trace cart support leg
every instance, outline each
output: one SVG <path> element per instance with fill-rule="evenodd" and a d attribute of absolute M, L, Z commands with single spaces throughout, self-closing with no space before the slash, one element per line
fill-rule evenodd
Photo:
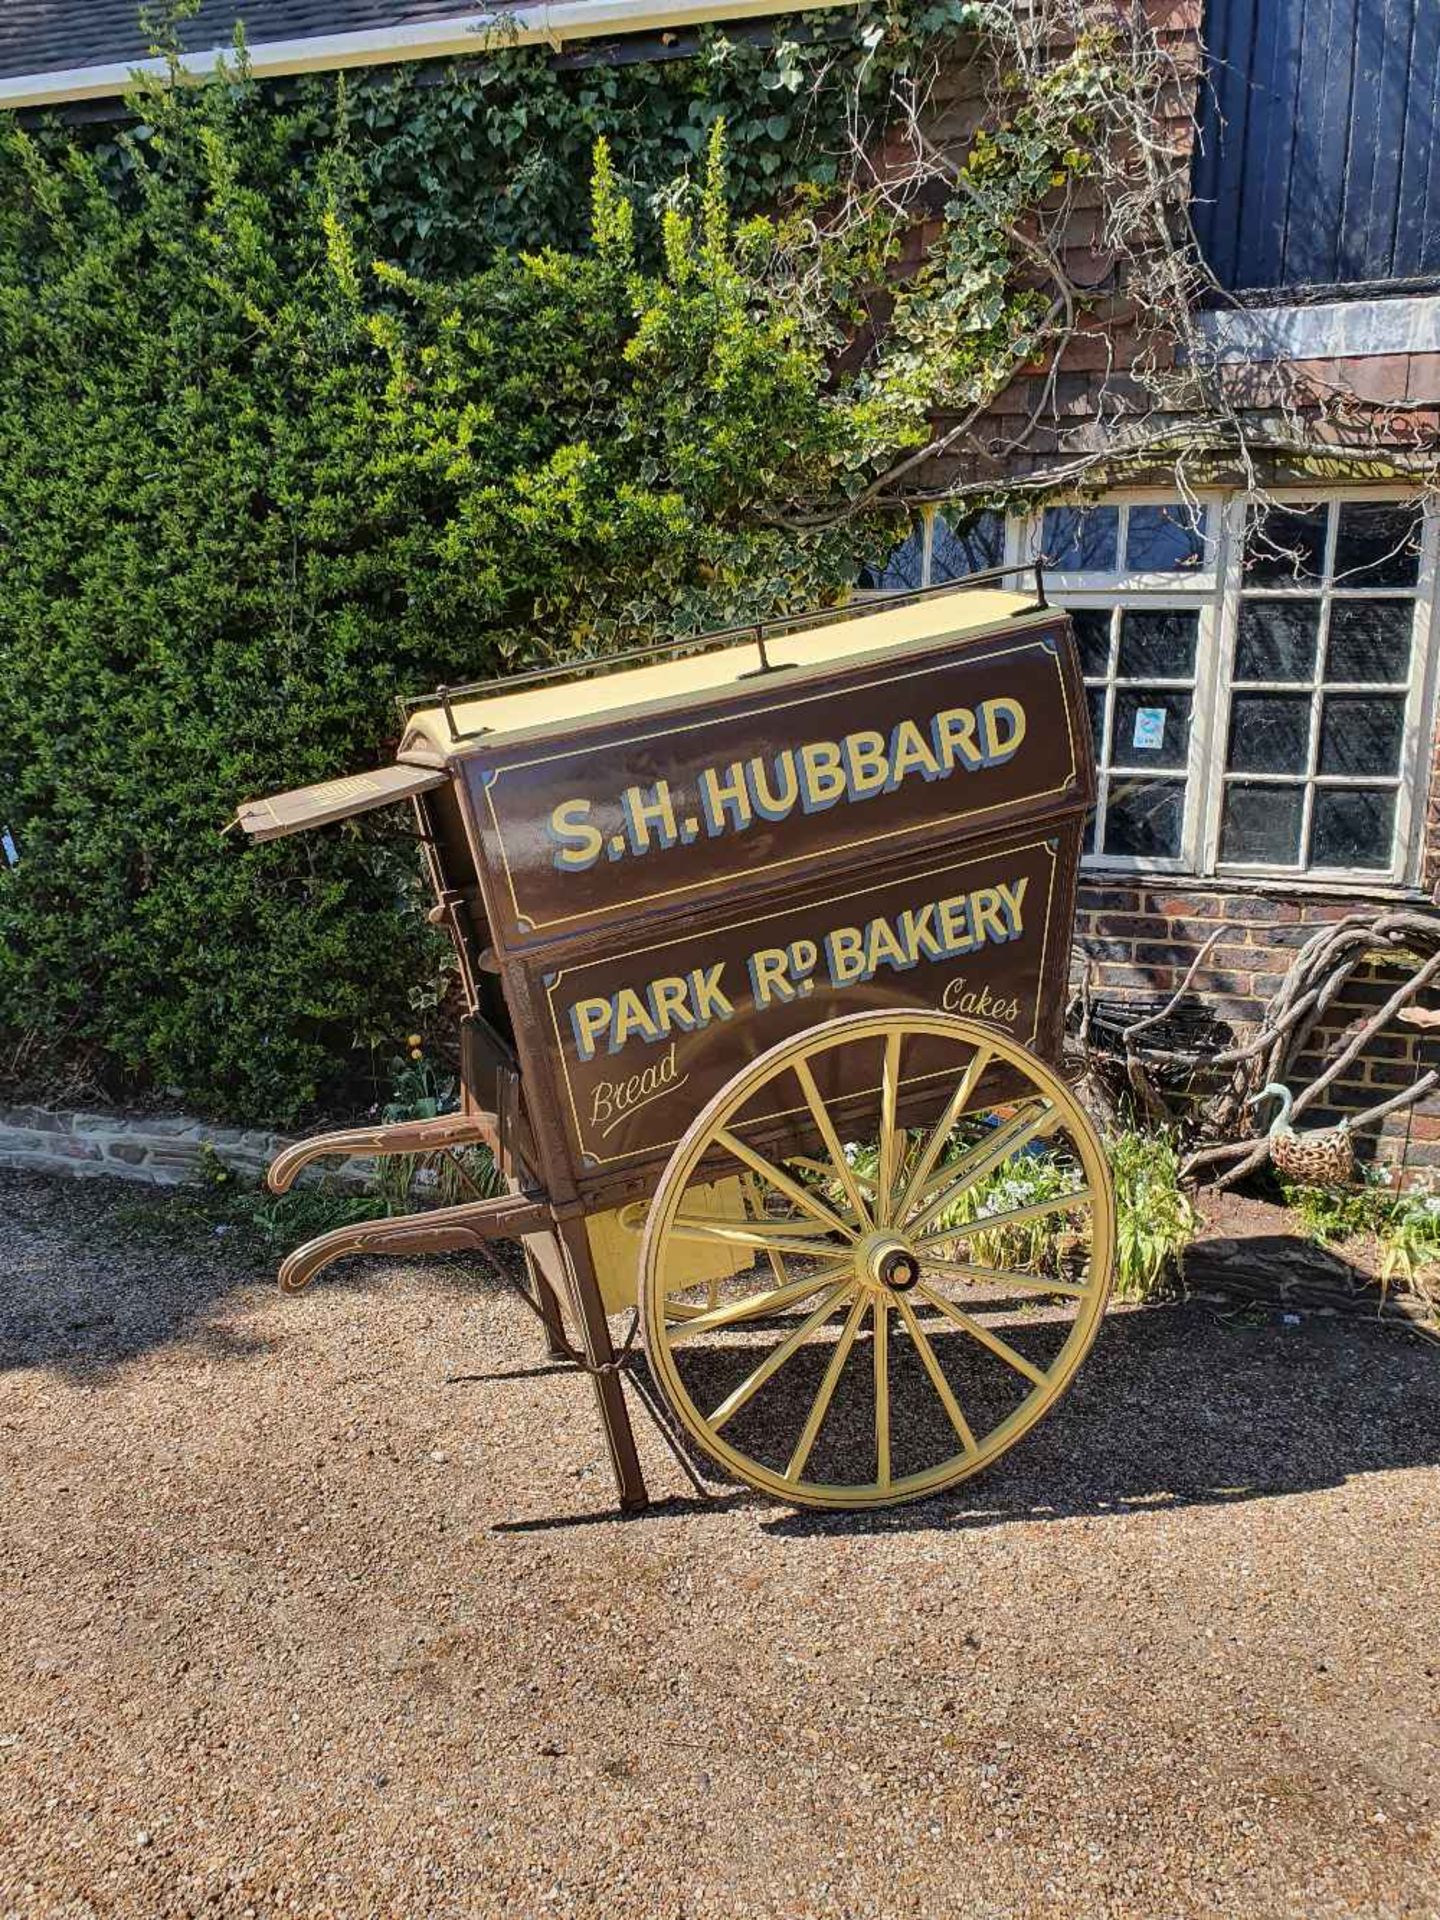
<path fill-rule="evenodd" d="M 527 1236 L 524 1245 L 531 1282 L 547 1339 L 548 1355 L 551 1359 L 574 1361 L 577 1356 L 568 1338 L 563 1318 L 562 1299 L 567 1290 L 564 1269 L 554 1237 L 549 1233 Z"/>
<path fill-rule="evenodd" d="M 570 1349 L 564 1333 L 563 1319 L 558 1298 L 544 1277 L 538 1274 L 537 1296 L 547 1339 L 547 1352 L 549 1358 L 558 1360 L 570 1358 Z"/>
<path fill-rule="evenodd" d="M 615 1365 L 615 1355 L 582 1216 L 578 1215 L 556 1220 L 556 1233 L 563 1243 L 573 1281 L 576 1316 L 595 1389 L 600 1420 L 612 1464 L 622 1511 L 638 1511 L 649 1504 L 621 1379 Z"/>

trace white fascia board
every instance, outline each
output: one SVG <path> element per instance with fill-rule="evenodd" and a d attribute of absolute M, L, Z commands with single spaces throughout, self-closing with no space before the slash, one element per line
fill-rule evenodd
<path fill-rule="evenodd" d="M 247 48 L 249 67 L 257 78 L 411 61 L 434 60 L 544 43 L 558 49 L 567 41 L 634 33 L 680 30 L 716 20 L 734 21 L 850 3 L 855 0 L 555 0 L 554 4 L 526 5 L 460 15 L 450 20 L 262 43 Z M 120 95 L 131 88 L 138 74 L 166 77 L 167 61 L 151 58 L 128 64 L 102 65 L 0 79 L 0 109 L 34 108 Z M 183 56 L 180 77 L 197 80 L 234 61 L 234 46 L 222 46 Z"/>
<path fill-rule="evenodd" d="M 1440 353 L 1440 296 L 1401 296 L 1301 305 L 1209 310 L 1196 315 L 1197 329 L 1210 346 L 1215 361 L 1223 363 L 1264 363 Z"/>

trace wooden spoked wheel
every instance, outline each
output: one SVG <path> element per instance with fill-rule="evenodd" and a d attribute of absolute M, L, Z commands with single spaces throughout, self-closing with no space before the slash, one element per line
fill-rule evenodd
<path fill-rule="evenodd" d="M 1062 1394 L 1092 1343 L 1109 1293 L 1114 1241 L 1114 1200 L 1101 1141 L 1075 1097 L 1042 1061 L 998 1032 L 948 1014 L 886 1009 L 839 1018 L 779 1044 L 743 1068 L 702 1110 L 674 1152 L 648 1211 L 640 1268 L 640 1312 L 649 1367 L 683 1428 L 726 1471 L 793 1505 L 834 1508 L 878 1506 L 932 1495 L 979 1471 L 1020 1438 Z M 676 1281 L 685 1247 L 721 1243 L 746 1263 L 722 1283 Z M 749 1197 L 745 1219 L 717 1219 L 701 1198 L 706 1182 L 740 1172 Z"/>

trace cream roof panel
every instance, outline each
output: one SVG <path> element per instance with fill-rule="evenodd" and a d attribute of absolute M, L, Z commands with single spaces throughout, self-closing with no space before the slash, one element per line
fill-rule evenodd
<path fill-rule="evenodd" d="M 761 663 L 757 643 L 747 640 L 700 655 L 524 688 L 452 700 L 451 711 L 459 735 L 482 734 L 486 745 L 508 737 L 572 730 L 577 723 L 636 709 L 652 709 L 747 690 Z M 799 632 L 766 637 L 765 652 L 771 667 L 815 670 L 894 650 L 901 651 L 995 631 L 1028 614 L 1043 618 L 1032 595 L 976 588 L 869 614 L 839 613 L 833 622 Z M 437 704 L 413 712 L 401 751 L 418 757 L 447 756 L 458 748 L 442 707 Z"/>

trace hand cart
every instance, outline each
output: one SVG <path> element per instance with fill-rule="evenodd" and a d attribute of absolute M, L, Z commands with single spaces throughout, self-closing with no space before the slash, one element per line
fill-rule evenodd
<path fill-rule="evenodd" d="M 441 923 L 452 935 L 464 998 L 461 1111 L 437 1120 L 328 1133 L 290 1146 L 269 1173 L 276 1191 L 325 1154 L 435 1153 L 483 1142 L 506 1184 L 500 1196 L 335 1230 L 291 1253 L 279 1278 L 293 1292 L 342 1255 L 474 1248 L 501 1236 L 518 1242 L 551 1350 L 590 1373 L 623 1508 L 647 1500 L 623 1386 L 627 1375 L 671 1436 L 733 1477 L 800 1507 L 866 1507 L 933 1494 L 982 1468 L 1022 1436 L 1064 1391 L 1094 1338 L 1110 1287 L 1115 1211 L 1102 1142 L 1059 1071 L 1075 881 L 1094 775 L 1085 699 L 1067 616 L 1034 595 L 1000 590 L 1003 568 L 954 590 L 930 591 L 459 688 L 410 704 L 395 765 L 241 806 L 239 824 L 261 840 L 408 800 Z"/>

